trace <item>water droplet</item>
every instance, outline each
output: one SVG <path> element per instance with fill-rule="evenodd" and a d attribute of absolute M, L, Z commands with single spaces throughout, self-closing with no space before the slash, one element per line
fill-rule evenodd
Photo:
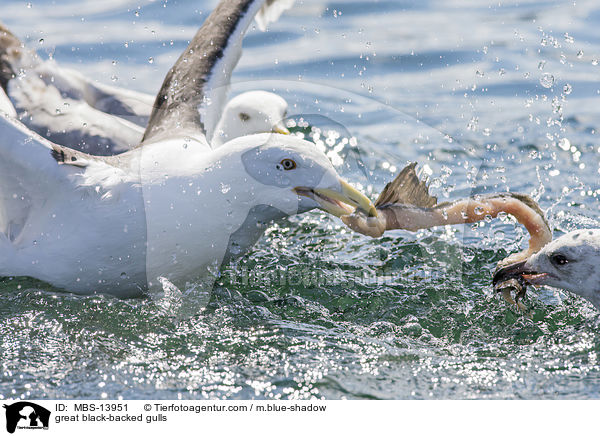
<path fill-rule="evenodd" d="M 474 213 L 477 215 L 481 215 L 485 212 L 484 211 L 483 207 L 478 206 L 474 208 Z"/>
<path fill-rule="evenodd" d="M 231 187 L 232 186 L 222 183 L 221 184 L 221 191 L 224 195 L 225 194 L 230 191 Z"/>
<path fill-rule="evenodd" d="M 148 59 L 148 63 L 152 64 L 154 62 L 154 58 L 153 57 L 149 57 Z"/>
<path fill-rule="evenodd" d="M 550 88 L 554 85 L 555 79 L 553 75 L 548 73 L 544 73 L 540 79 L 540 84 L 545 88 Z"/>
<path fill-rule="evenodd" d="M 566 42 L 568 43 L 572 43 L 574 42 L 574 38 L 567 33 L 565 33 L 564 36 Z"/>
<path fill-rule="evenodd" d="M 40 38 L 38 42 L 39 42 L 40 46 L 41 45 L 44 43 L 44 39 L 42 38 Z"/>
<path fill-rule="evenodd" d="M 567 151 L 571 148 L 571 144 L 568 138 L 561 138 L 558 143 L 559 147 L 564 150 Z"/>
<path fill-rule="evenodd" d="M 546 62 L 547 61 L 543 60 L 538 63 L 538 68 L 539 70 L 543 70 L 545 66 Z"/>
<path fill-rule="evenodd" d="M 111 78 L 112 81 L 114 82 L 118 80 L 118 76 L 114 75 L 112 75 Z"/>
<path fill-rule="evenodd" d="M 577 58 L 582 58 L 584 54 L 583 50 L 579 50 L 577 53 Z"/>
<path fill-rule="evenodd" d="M 124 272 L 123 271 L 120 275 L 121 278 L 123 279 L 127 278 L 127 274 Z"/>
<path fill-rule="evenodd" d="M 563 93 L 567 95 L 571 93 L 572 91 L 572 86 L 569 84 L 565 84 L 563 88 Z"/>
<path fill-rule="evenodd" d="M 27 8 L 30 9 L 32 8 L 32 3 L 30 2 L 29 1 L 26 5 Z"/>

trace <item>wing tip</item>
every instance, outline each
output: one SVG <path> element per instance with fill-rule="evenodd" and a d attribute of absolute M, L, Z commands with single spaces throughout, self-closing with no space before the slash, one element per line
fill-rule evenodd
<path fill-rule="evenodd" d="M 266 0 L 258 12 L 255 16 L 255 20 L 258 27 L 261 31 L 265 31 L 268 25 L 269 24 L 279 19 L 283 12 L 291 8 L 296 0 Z"/>

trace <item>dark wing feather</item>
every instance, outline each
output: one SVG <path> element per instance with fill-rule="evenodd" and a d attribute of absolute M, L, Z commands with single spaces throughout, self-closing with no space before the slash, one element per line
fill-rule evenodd
<path fill-rule="evenodd" d="M 200 28 L 186 49 L 168 73 L 156 98 L 152 112 L 143 138 L 142 143 L 156 140 L 160 136 L 177 134 L 177 129 L 184 134 L 206 134 L 211 127 L 206 125 L 199 111 L 203 107 L 221 102 L 205 102 L 208 91 L 216 86 L 226 86 L 230 83 L 228 76 L 238 60 L 242 38 L 256 11 L 251 8 L 253 4 L 262 3 L 255 0 L 227 0 L 219 3 Z M 223 75 L 225 80 L 216 80 L 224 84 L 209 83 Z M 229 61 L 227 65 L 218 66 L 220 60 Z"/>
<path fill-rule="evenodd" d="M 14 58 L 20 56 L 23 48 L 21 41 L 13 34 L 0 22 L 0 85 L 5 92 L 7 91 L 8 82 L 15 77 L 15 72 L 12 67 L 13 61 Z"/>

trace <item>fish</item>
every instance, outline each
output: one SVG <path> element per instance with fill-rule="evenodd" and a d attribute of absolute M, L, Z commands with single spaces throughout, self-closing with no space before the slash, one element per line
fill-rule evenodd
<path fill-rule="evenodd" d="M 368 216 L 361 210 L 339 217 L 351 229 L 362 234 L 376 238 L 382 236 L 385 231 L 400 229 L 414 231 L 440 226 L 473 223 L 486 219 L 495 218 L 500 214 L 508 214 L 514 216 L 519 223 L 524 225 L 530 236 L 528 246 L 525 250 L 510 255 L 498 263 L 497 269 L 526 259 L 541 249 L 552 240 L 552 232 L 543 212 L 535 200 L 527 194 L 506 192 L 476 195 L 466 198 L 438 203 L 437 197 L 431 195 L 426 181 L 420 180 L 416 172 L 417 163 L 413 162 L 405 167 L 392 182 L 387 184 L 375 202 L 376 216 Z M 511 280 L 495 284 L 494 288 L 511 304 L 522 310 L 524 306 L 519 300 L 526 295 L 526 281 Z M 511 290 L 515 291 L 515 300 L 511 296 Z"/>

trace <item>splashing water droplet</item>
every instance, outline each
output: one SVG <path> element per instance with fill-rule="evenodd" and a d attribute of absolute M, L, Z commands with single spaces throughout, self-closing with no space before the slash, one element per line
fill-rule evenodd
<path fill-rule="evenodd" d="M 571 93 L 572 91 L 572 86 L 568 83 L 564 85 L 563 89 L 563 93 L 567 95 Z"/>
<path fill-rule="evenodd" d="M 545 88 L 550 88 L 554 85 L 555 79 L 553 75 L 548 73 L 544 73 L 540 79 L 540 84 Z"/>
<path fill-rule="evenodd" d="M 577 53 L 577 58 L 579 58 L 579 59 L 583 57 L 584 53 L 583 50 L 579 50 Z"/>
<path fill-rule="evenodd" d="M 221 184 L 221 191 L 224 195 L 225 194 L 230 191 L 231 187 L 232 186 L 222 183 Z"/>
<path fill-rule="evenodd" d="M 568 138 L 561 138 L 558 143 L 559 147 L 564 150 L 567 151 L 571 148 L 571 144 Z"/>

